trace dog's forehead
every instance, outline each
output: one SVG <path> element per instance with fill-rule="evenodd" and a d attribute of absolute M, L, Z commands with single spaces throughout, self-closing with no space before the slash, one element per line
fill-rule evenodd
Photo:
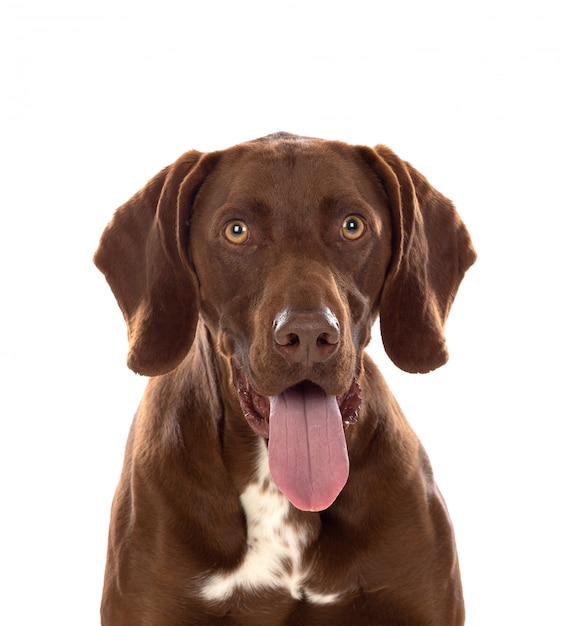
<path fill-rule="evenodd" d="M 283 198 L 289 201 L 297 198 L 299 202 L 318 200 L 324 197 L 346 197 L 354 195 L 362 197 L 372 194 L 372 181 L 368 179 L 365 166 L 356 147 L 344 143 L 282 135 L 250 142 L 222 151 L 210 181 L 215 202 L 242 201 L 249 196 L 260 197 L 265 201 L 275 198 L 277 202 Z"/>

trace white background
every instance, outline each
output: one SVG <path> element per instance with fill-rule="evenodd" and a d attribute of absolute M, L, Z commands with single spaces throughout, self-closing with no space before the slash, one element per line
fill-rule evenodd
<path fill-rule="evenodd" d="M 188 149 L 217 149 L 280 130 L 365 144 L 385 143 L 423 172 L 438 189 L 454 200 L 473 237 L 480 258 L 463 283 L 448 324 L 450 363 L 428 376 L 401 374 L 384 356 L 378 333 L 370 349 L 429 453 L 455 523 L 470 626 L 559 624 L 560 555 L 559 285 L 561 10 L 556 0 L 453 2 L 395 1 L 169 2 L 148 3 L 0 0 L 0 265 L 1 275 L 0 530 L 0 624 L 7 626 L 87 626 L 97 624 L 110 504 L 121 463 L 126 434 L 145 382 L 125 369 L 126 335 L 120 312 L 104 280 L 90 262 L 100 234 L 114 210 L 162 168 Z"/>

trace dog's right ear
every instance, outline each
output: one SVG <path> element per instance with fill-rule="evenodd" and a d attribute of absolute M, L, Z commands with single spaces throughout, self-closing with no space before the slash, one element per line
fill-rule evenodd
<path fill-rule="evenodd" d="M 136 373 L 152 376 L 164 374 L 177 367 L 187 354 L 193 341 L 198 321 L 199 305 L 198 282 L 189 258 L 187 247 L 187 230 L 192 204 L 197 192 L 216 160 L 195 150 L 187 153 L 152 179 L 143 189 L 118 209 L 103 233 L 94 258 L 95 264 L 104 274 L 123 313 L 127 326 L 129 344 L 128 365 Z"/>

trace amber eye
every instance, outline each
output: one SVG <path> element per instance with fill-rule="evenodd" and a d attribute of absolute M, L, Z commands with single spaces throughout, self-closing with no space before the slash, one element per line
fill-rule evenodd
<path fill-rule="evenodd" d="M 363 234 L 365 230 L 366 226 L 365 221 L 360 217 L 355 215 L 351 215 L 346 217 L 342 225 L 341 231 L 344 238 L 353 241 L 359 239 Z"/>
<path fill-rule="evenodd" d="M 227 223 L 224 234 L 226 238 L 230 243 L 240 245 L 246 243 L 249 237 L 249 230 L 247 226 L 243 221 L 239 220 L 233 220 Z"/>

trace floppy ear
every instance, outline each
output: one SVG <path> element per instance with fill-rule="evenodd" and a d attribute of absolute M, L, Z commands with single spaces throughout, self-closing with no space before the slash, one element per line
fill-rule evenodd
<path fill-rule="evenodd" d="M 383 289 L 380 308 L 380 323 L 383 342 L 387 354 L 398 367 L 407 372 L 427 372 L 443 365 L 449 359 L 444 334 L 444 326 L 459 285 L 466 271 L 477 258 L 468 232 L 451 202 L 431 186 L 426 179 L 408 163 L 403 161 L 385 146 L 375 146 L 374 151 L 374 167 L 386 190 L 392 215 L 393 233 L 393 255 Z"/>
<path fill-rule="evenodd" d="M 128 366 L 137 373 L 151 376 L 164 374 L 175 368 L 185 357 L 193 341 L 198 320 L 199 303 L 198 282 L 188 257 L 187 242 L 187 228 L 192 202 L 210 167 L 209 160 L 194 150 L 187 153 L 152 179 L 143 189 L 118 209 L 103 233 L 93 261 L 104 274 L 117 300 L 126 321 L 129 343 Z"/>

